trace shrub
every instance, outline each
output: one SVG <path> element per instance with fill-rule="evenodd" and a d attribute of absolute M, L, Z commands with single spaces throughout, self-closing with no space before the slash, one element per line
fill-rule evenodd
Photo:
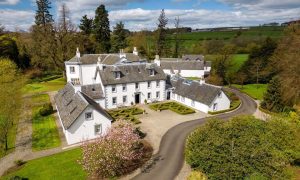
<path fill-rule="evenodd" d="M 92 142 L 87 142 L 83 144 L 82 148 L 83 154 L 82 159 L 80 163 L 85 171 L 92 177 L 96 179 L 110 178 L 122 175 L 132 171 L 137 168 L 140 164 L 134 162 L 141 162 L 143 155 L 143 144 L 140 143 L 139 135 L 135 133 L 135 129 L 132 124 L 125 121 L 117 121 L 112 128 L 108 130 L 107 134 L 103 136 L 98 138 Z"/>
<path fill-rule="evenodd" d="M 242 116 L 234 118 L 227 122 L 220 120 L 210 120 L 203 126 L 197 129 L 188 137 L 185 152 L 186 160 L 191 167 L 206 174 L 209 179 L 243 179 L 246 177 L 253 177 L 254 174 L 258 174 L 269 179 L 288 179 L 290 178 L 285 169 L 292 163 L 300 157 L 300 143 L 299 139 L 300 131 L 299 127 L 285 118 L 273 118 L 266 122 L 256 119 L 252 116 Z"/>
<path fill-rule="evenodd" d="M 13 162 L 18 166 L 21 166 L 27 162 L 22 160 L 21 160 L 17 160 Z"/>
<path fill-rule="evenodd" d="M 53 108 L 51 103 L 47 103 L 46 105 L 45 103 L 39 111 L 39 113 L 41 116 L 45 116 L 49 115 L 53 113 Z"/>

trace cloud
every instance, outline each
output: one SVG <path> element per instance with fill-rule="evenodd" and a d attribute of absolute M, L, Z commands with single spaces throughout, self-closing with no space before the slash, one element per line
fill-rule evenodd
<path fill-rule="evenodd" d="M 20 0 L 0 0 L 0 5 L 14 5 L 18 4 Z"/>
<path fill-rule="evenodd" d="M 5 29 L 13 31 L 17 29 L 18 30 L 28 30 L 30 26 L 34 23 L 34 11 L 12 10 L 14 9 L 2 9 L 4 10 L 0 10 L 0 15 L 1 13 L 0 19 L 0 23 L 5 26 Z"/>
<path fill-rule="evenodd" d="M 226 4 L 231 5 L 237 8 L 245 8 L 249 10 L 262 9 L 288 9 L 299 8 L 300 6 L 300 1 L 298 0 L 218 0 L 218 1 Z"/>

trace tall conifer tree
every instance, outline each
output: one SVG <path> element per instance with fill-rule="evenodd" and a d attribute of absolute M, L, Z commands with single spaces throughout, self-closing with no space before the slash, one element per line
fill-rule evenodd
<path fill-rule="evenodd" d="M 165 29 L 168 22 L 168 20 L 165 14 L 164 8 L 163 10 L 162 8 L 161 13 L 158 19 L 158 27 L 157 32 L 156 49 L 156 54 L 161 55 L 166 52 L 166 46 L 167 48 L 166 40 L 166 36 L 167 34 L 166 29 Z"/>
<path fill-rule="evenodd" d="M 37 7 L 38 9 L 36 10 L 35 21 L 36 25 L 41 25 L 45 27 L 48 24 L 53 22 L 53 20 L 52 16 L 49 11 L 51 3 L 49 0 L 38 0 L 36 1 Z"/>
<path fill-rule="evenodd" d="M 126 36 L 127 38 L 127 33 L 125 29 L 124 28 L 124 24 L 122 22 L 118 22 L 120 23 L 117 23 L 115 27 L 114 27 L 112 39 L 112 50 L 113 52 L 117 52 L 121 49 L 123 49 L 127 47 Z"/>
<path fill-rule="evenodd" d="M 100 5 L 96 10 L 95 12 L 94 27 L 94 33 L 96 38 L 97 44 L 97 45 L 96 49 L 97 53 L 108 53 L 110 50 L 111 45 L 110 42 L 110 28 L 108 15 L 108 11 L 106 10 L 104 5 Z"/>

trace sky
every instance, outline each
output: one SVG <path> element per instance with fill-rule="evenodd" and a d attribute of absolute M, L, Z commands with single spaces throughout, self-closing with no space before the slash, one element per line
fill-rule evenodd
<path fill-rule="evenodd" d="M 174 27 L 174 18 L 179 17 L 181 26 L 195 28 L 228 27 L 250 26 L 273 22 L 283 22 L 300 19 L 300 0 L 51 0 L 51 13 L 56 21 L 59 15 L 59 7 L 65 2 L 70 12 L 70 18 L 73 23 L 78 25 L 82 16 L 86 14 L 89 17 L 93 18 L 95 10 L 100 4 L 104 4 L 109 12 L 110 24 L 112 28 L 117 22 L 122 21 L 127 29 L 132 31 L 147 30 L 152 30 L 156 28 L 157 24 L 157 19 L 160 13 L 161 9 L 165 9 L 165 12 L 168 19 L 168 27 Z M 34 24 L 34 19 L 36 7 L 36 0 L 0 0 L 0 24 L 4 25 L 6 30 L 14 31 L 19 30 L 28 31 L 30 26 Z"/>

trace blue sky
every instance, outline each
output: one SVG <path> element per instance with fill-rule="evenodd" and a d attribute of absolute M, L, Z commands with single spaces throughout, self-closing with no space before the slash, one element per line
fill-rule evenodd
<path fill-rule="evenodd" d="M 94 12 L 97 6 L 103 2 L 109 11 L 109 17 L 113 27 L 117 21 L 123 21 L 128 29 L 133 30 L 140 30 L 144 29 L 151 30 L 155 28 L 157 19 L 161 9 L 165 9 L 166 15 L 169 19 L 169 26 L 172 27 L 174 18 L 178 16 L 181 20 L 181 26 L 189 26 L 193 28 L 203 28 L 229 26 L 249 26 L 272 22 L 281 22 L 298 19 L 300 18 L 300 0 L 286 0 L 282 1 L 274 0 L 51 0 L 52 4 L 52 8 L 51 12 L 56 20 L 58 16 L 58 10 L 62 3 L 66 4 L 70 11 L 70 18 L 74 24 L 78 24 L 81 17 L 86 14 L 90 17 L 94 17 Z M 7 30 L 28 30 L 30 26 L 34 23 L 35 5 L 35 0 L 0 0 L 0 23 L 5 26 Z"/>

